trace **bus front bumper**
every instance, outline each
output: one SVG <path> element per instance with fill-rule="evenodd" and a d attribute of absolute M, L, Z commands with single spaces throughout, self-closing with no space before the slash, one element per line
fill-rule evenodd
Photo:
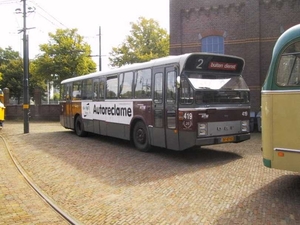
<path fill-rule="evenodd" d="M 237 143 L 245 141 L 250 139 L 250 133 L 244 133 L 246 134 L 234 135 L 228 136 L 214 137 L 198 138 L 196 141 L 196 146 L 201 146 L 217 144 L 230 143 Z"/>

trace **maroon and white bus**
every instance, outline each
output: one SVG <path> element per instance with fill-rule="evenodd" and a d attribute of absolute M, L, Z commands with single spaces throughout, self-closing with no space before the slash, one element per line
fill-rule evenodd
<path fill-rule="evenodd" d="M 144 151 L 149 151 L 153 145 L 174 150 L 184 150 L 196 146 L 201 146 L 225 143 L 238 143 L 249 139 L 250 99 L 249 89 L 242 76 L 244 65 L 244 59 L 235 56 L 201 53 L 190 53 L 182 55 L 166 57 L 145 62 L 126 66 L 106 72 L 97 72 L 64 80 L 61 83 L 61 109 L 60 124 L 66 128 L 73 129 L 78 136 L 85 136 L 89 133 L 94 133 L 132 141 L 137 149 Z"/>

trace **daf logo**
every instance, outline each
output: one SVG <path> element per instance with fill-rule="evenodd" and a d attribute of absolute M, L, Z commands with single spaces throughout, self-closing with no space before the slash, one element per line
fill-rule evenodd
<path fill-rule="evenodd" d="M 217 131 L 229 131 L 234 129 L 234 127 L 232 126 L 225 126 L 223 127 L 217 127 Z"/>

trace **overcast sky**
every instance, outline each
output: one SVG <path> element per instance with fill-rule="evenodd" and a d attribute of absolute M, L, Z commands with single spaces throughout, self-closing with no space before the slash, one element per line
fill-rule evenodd
<path fill-rule="evenodd" d="M 85 41 L 92 46 L 92 55 L 98 55 L 99 51 L 99 27 L 101 27 L 102 70 L 108 69 L 108 53 L 111 51 L 112 47 L 116 47 L 124 41 L 126 36 L 130 34 L 130 22 L 137 22 L 138 18 L 142 16 L 148 19 L 153 19 L 159 22 L 160 27 L 165 28 L 169 33 L 169 0 L 87 0 L 83 1 L 79 0 L 26 0 L 28 11 L 32 8 L 36 12 L 28 13 L 26 20 L 27 22 L 27 28 L 34 28 L 27 31 L 29 38 L 29 52 L 30 58 L 34 58 L 39 52 L 39 45 L 48 42 L 48 32 L 55 33 L 56 29 L 77 28 L 80 35 L 85 37 Z M 23 14 L 14 13 L 18 7 L 23 11 L 23 3 L 19 0 L 0 0 L 0 16 L 1 20 L 0 25 L 0 47 L 5 48 L 9 46 L 23 54 L 22 33 L 18 33 L 23 27 Z M 99 58 L 93 58 L 97 64 Z"/>

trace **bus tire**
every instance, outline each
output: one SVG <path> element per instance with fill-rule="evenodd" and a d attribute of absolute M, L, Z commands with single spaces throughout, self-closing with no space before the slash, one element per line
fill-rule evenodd
<path fill-rule="evenodd" d="M 87 136 L 87 132 L 85 130 L 84 132 L 84 127 L 83 122 L 80 116 L 77 116 L 75 120 L 75 131 L 76 135 L 80 137 L 84 137 Z"/>
<path fill-rule="evenodd" d="M 142 121 L 138 121 L 134 126 L 133 131 L 133 142 L 136 148 L 141 151 L 143 152 L 147 152 L 151 150 L 150 149 L 149 137 L 147 129 L 145 125 Z"/>

